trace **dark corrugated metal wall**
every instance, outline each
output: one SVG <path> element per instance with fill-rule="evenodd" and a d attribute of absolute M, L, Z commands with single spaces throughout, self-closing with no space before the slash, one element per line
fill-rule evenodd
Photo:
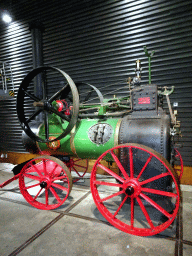
<path fill-rule="evenodd" d="M 32 69 L 32 54 L 31 37 L 30 32 L 27 25 L 29 24 L 17 21 L 7 26 L 1 27 L 0 42 L 0 61 L 7 61 L 11 66 L 13 74 L 13 80 L 16 94 L 23 77 Z M 0 104 L 0 151 L 5 153 L 10 151 L 17 152 L 25 152 L 24 148 L 21 141 L 21 127 L 18 121 L 16 110 L 16 97 L 12 98 L 6 100 L 1 97 Z M 9 83 L 8 86 L 8 91 L 13 89 Z M 1 89 L 2 84 L 0 84 Z"/>
<path fill-rule="evenodd" d="M 126 80 L 128 76 L 134 76 L 135 60 L 139 58 L 143 66 L 142 77 L 143 84 L 148 81 L 147 60 L 142 47 L 146 45 L 150 51 L 155 49 L 156 53 L 152 59 L 152 82 L 156 83 L 160 86 L 175 86 L 175 91 L 171 97 L 171 102 L 178 102 L 179 106 L 178 111 L 179 113 L 178 118 L 182 124 L 182 132 L 183 136 L 180 141 L 184 143 L 184 147 L 181 150 L 185 165 L 192 165 L 192 114 L 192 76 L 191 71 L 192 47 L 192 10 L 191 1 L 182 1 L 178 0 L 166 1 L 162 0 L 150 1 L 145 0 L 137 1 L 91 1 L 86 0 L 80 1 L 45 1 L 34 1 L 34 5 L 29 6 L 21 0 L 16 3 L 13 2 L 12 8 L 15 12 L 16 19 L 25 22 L 30 21 L 35 18 L 43 22 L 45 27 L 44 38 L 44 62 L 62 69 L 70 75 L 74 81 L 81 81 L 88 82 L 100 88 L 101 92 L 110 96 L 112 89 L 117 89 L 122 86 L 126 86 Z M 31 45 L 27 43 L 23 48 L 27 51 L 26 55 L 21 52 L 19 54 L 23 56 L 21 63 L 27 66 L 21 68 L 19 74 L 20 78 L 26 70 L 31 64 Z M 13 151 L 21 151 L 22 147 L 17 140 L 7 146 Z M 27 42 L 31 40 L 26 26 L 23 39 L 27 36 Z M 115 94 L 120 95 L 127 92 L 127 88 L 115 92 Z M 2 40 L 8 40 L 5 35 Z M 11 108 L 15 108 L 11 102 Z"/>

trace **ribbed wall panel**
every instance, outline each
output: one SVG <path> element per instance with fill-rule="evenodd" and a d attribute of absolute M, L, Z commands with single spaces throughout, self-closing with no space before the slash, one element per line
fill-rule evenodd
<path fill-rule="evenodd" d="M 135 61 L 139 58 L 142 64 L 142 84 L 148 83 L 148 61 L 142 47 L 146 45 L 149 51 L 156 50 L 155 54 L 152 60 L 152 82 L 162 86 L 175 86 L 175 91 L 170 97 L 171 103 L 178 102 L 178 118 L 181 122 L 182 134 L 181 142 L 185 145 L 181 150 L 185 165 L 192 165 L 192 78 L 191 71 L 192 49 L 192 6 L 190 1 L 173 0 L 169 1 L 163 0 L 108 1 L 96 1 L 92 0 L 52 1 L 33 1 L 32 5 L 23 0 L 17 1 L 12 0 L 12 7 L 16 20 L 22 21 L 22 30 L 9 32 L 10 37 L 8 40 L 8 32 L 4 32 L 0 38 L 1 50 L 1 56 L 13 62 L 15 84 L 19 87 L 19 81 L 32 68 L 31 57 L 31 37 L 26 23 L 35 19 L 42 21 L 45 27 L 45 31 L 43 35 L 44 45 L 44 64 L 52 65 L 62 69 L 70 75 L 74 81 L 88 82 L 99 88 L 106 98 L 114 95 L 123 95 L 127 93 L 126 80 L 129 76 L 134 76 Z M 18 145 L 14 151 L 22 151 L 22 147 L 18 141 L 4 140 L 5 145 L 13 151 L 13 145 Z M 14 111 L 14 100 L 8 103 L 12 115 L 17 128 L 17 118 Z M 7 121 L 7 134 L 10 134 L 11 122 Z M 0 111 L 5 119 L 6 113 L 5 108 L 1 107 Z M 20 132 L 19 127 L 14 130 L 15 134 Z M 16 54 L 12 56 L 14 50 Z M 53 87 L 58 86 L 53 83 Z M 123 86 L 124 88 L 116 91 Z"/>
<path fill-rule="evenodd" d="M 16 21 L 8 26 L 1 27 L 0 42 L 1 47 L 0 52 L 0 61 L 5 61 L 11 64 L 13 74 L 13 78 L 15 93 L 16 94 L 21 82 L 23 78 L 32 68 L 32 52 L 31 37 L 30 32 L 28 28 L 28 24 L 22 22 Z M 26 152 L 22 144 L 22 139 L 21 134 L 22 132 L 20 124 L 19 124 L 16 112 L 16 97 L 5 100 L 1 99 L 0 102 L 0 142 L 1 140 L 0 149 L 1 152 L 11 152 L 9 151 L 18 152 Z M 14 89 L 8 85 L 8 90 Z"/>

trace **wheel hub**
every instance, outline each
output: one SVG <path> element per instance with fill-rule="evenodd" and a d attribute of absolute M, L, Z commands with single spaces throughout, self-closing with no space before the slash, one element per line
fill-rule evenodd
<path fill-rule="evenodd" d="M 128 186 L 126 190 L 125 189 L 125 193 L 129 196 L 133 195 L 134 193 L 134 188 L 132 186 Z"/>
<path fill-rule="evenodd" d="M 43 181 L 40 183 L 40 187 L 42 188 L 46 188 L 47 186 L 47 182 Z"/>
<path fill-rule="evenodd" d="M 127 182 L 124 183 L 124 192 L 127 196 L 132 197 L 136 197 L 140 194 L 141 190 L 141 188 L 139 182 L 134 178 L 132 179 L 131 179 Z"/>

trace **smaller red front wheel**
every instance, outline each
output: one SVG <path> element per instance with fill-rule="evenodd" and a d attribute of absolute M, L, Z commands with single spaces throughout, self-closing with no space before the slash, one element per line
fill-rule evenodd
<path fill-rule="evenodd" d="M 72 188 L 72 178 L 70 173 L 68 169 L 64 163 L 58 159 L 54 157 L 50 156 L 41 156 L 31 160 L 25 165 L 21 171 L 19 178 L 19 184 L 20 190 L 26 201 L 34 207 L 43 210 L 49 210 L 54 209 L 60 206 L 65 202 L 69 195 Z"/>

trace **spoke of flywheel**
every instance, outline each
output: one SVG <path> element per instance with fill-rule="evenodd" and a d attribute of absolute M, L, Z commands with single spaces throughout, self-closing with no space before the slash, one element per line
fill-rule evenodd
<path fill-rule="evenodd" d="M 110 186 L 123 188 L 123 185 L 122 184 L 114 183 L 105 182 L 96 180 L 96 181 L 93 182 L 94 184 L 99 185 Z"/>
<path fill-rule="evenodd" d="M 46 138 L 48 141 L 49 137 L 49 125 L 48 114 L 45 110 L 44 113 L 44 117 L 45 131 Z"/>
<path fill-rule="evenodd" d="M 125 180 L 121 177 L 115 173 L 105 166 L 99 163 L 97 166 L 98 167 L 102 169 L 112 176 L 116 179 L 123 183 L 124 183 Z"/>
<path fill-rule="evenodd" d="M 35 111 L 35 113 L 31 115 L 28 119 L 26 119 L 27 124 L 28 123 L 32 120 L 39 114 L 42 112 L 42 109 L 37 109 L 39 110 Z"/>
<path fill-rule="evenodd" d="M 134 171 L 133 162 L 133 158 L 132 147 L 129 148 L 129 153 L 130 167 L 130 178 L 134 178 Z"/>
<path fill-rule="evenodd" d="M 60 96 L 61 93 L 67 88 L 68 84 L 66 85 L 60 90 L 53 95 L 48 101 L 50 103 L 51 103 Z"/>
<path fill-rule="evenodd" d="M 40 188 L 40 189 L 36 195 L 33 199 L 32 201 L 35 201 L 43 189 L 44 188 Z"/>
<path fill-rule="evenodd" d="M 69 189 L 56 183 L 52 183 L 52 187 L 53 186 L 63 191 L 66 191 L 67 193 L 68 190 Z"/>
<path fill-rule="evenodd" d="M 143 213 L 151 228 L 152 229 L 154 229 L 154 226 L 152 221 L 144 205 L 139 197 L 136 198 L 139 205 L 142 210 Z"/>
<path fill-rule="evenodd" d="M 61 203 L 62 201 L 56 192 L 56 191 L 51 187 L 49 188 L 51 192 L 58 202 Z"/>
<path fill-rule="evenodd" d="M 122 165 L 118 158 L 113 151 L 112 149 L 110 152 L 112 156 L 118 167 L 122 173 L 125 179 L 128 179 L 129 177 Z"/>
<path fill-rule="evenodd" d="M 36 102 L 39 102 L 41 100 L 39 98 L 34 95 L 30 93 L 25 90 L 24 93 Z"/>
<path fill-rule="evenodd" d="M 118 208 L 114 214 L 112 218 L 114 219 L 119 212 L 123 206 L 128 197 L 128 195 L 125 196 L 125 197 Z"/>
<path fill-rule="evenodd" d="M 37 176 L 25 173 L 23 175 L 28 178 L 35 180 L 41 181 L 41 178 Z"/>
<path fill-rule="evenodd" d="M 144 192 L 156 194 L 169 197 L 177 197 L 177 194 L 170 192 L 163 191 L 154 189 L 147 188 L 143 188 L 142 186 L 141 191 L 143 191 Z"/>
<path fill-rule="evenodd" d="M 137 180 L 139 180 L 139 179 L 143 173 L 147 166 L 151 160 L 152 159 L 152 155 L 150 155 L 150 156 L 147 160 L 145 164 L 137 177 Z"/>
<path fill-rule="evenodd" d="M 159 205 L 150 198 L 142 193 L 140 193 L 140 196 L 153 206 L 155 208 L 162 213 L 168 218 L 170 218 L 173 216 L 169 213 Z"/>
<path fill-rule="evenodd" d="M 55 114 L 59 116 L 63 119 L 69 122 L 70 122 L 70 118 L 69 118 L 65 115 L 58 111 L 52 107 L 49 107 L 50 111 L 51 111 Z"/>
<path fill-rule="evenodd" d="M 117 192 L 111 195 L 106 197 L 99 200 L 99 202 L 103 202 L 108 200 L 112 198 L 120 195 L 124 193 L 123 189 L 122 191 Z"/>
<path fill-rule="evenodd" d="M 165 173 L 161 174 L 148 179 L 141 182 L 140 183 L 141 186 L 145 184 L 149 183 L 156 180 L 167 176 L 171 174 L 168 172 Z"/>

